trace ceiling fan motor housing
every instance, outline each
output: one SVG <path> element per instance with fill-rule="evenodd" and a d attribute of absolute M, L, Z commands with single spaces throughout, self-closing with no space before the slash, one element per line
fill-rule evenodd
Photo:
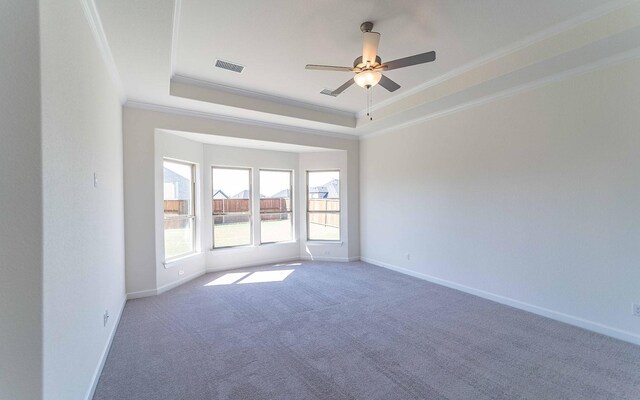
<path fill-rule="evenodd" d="M 382 74 L 382 72 L 435 61 L 435 51 L 423 53 L 390 61 L 383 65 L 381 59 L 378 55 L 378 48 L 381 36 L 379 32 L 373 32 L 373 23 L 369 21 L 361 23 L 360 29 L 363 33 L 363 39 L 362 56 L 357 57 L 353 63 L 353 67 L 307 64 L 305 69 L 332 71 L 349 72 L 355 73 L 355 76 L 347 81 L 335 90 L 329 92 L 334 98 L 355 83 L 364 88 L 369 89 L 379 83 L 385 89 L 390 92 L 393 92 L 400 88 L 400 85 Z"/>
<path fill-rule="evenodd" d="M 371 32 L 373 28 L 373 23 L 368 21 L 367 22 L 363 22 L 360 27 L 360 28 L 363 33 L 366 32 Z"/>
<path fill-rule="evenodd" d="M 354 68 L 363 69 L 366 65 L 366 64 L 362 62 L 362 56 L 358 56 L 354 61 L 353 66 Z M 375 63 L 369 64 L 372 69 L 382 64 L 381 59 L 378 55 L 376 58 Z"/>

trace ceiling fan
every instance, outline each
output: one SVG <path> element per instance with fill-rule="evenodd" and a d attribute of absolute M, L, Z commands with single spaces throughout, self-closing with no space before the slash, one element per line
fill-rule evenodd
<path fill-rule="evenodd" d="M 340 94 L 354 83 L 361 87 L 368 89 L 379 83 L 383 87 L 391 93 L 400 88 L 401 86 L 381 73 L 384 71 L 388 71 L 405 67 L 431 62 L 436 59 L 436 52 L 432 51 L 394 60 L 389 62 L 383 63 L 377 52 L 380 39 L 380 33 L 376 32 L 372 32 L 373 26 L 373 22 L 365 22 L 361 24 L 360 28 L 363 33 L 363 46 L 362 55 L 354 60 L 353 67 L 347 67 L 324 65 L 307 64 L 305 69 L 317 70 L 351 72 L 355 73 L 355 76 L 330 93 L 334 97 Z"/>

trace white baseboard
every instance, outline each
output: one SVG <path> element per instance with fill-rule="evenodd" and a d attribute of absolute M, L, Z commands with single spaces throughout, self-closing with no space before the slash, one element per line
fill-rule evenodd
<path fill-rule="evenodd" d="M 127 300 L 130 300 L 140 298 L 153 296 L 158 294 L 156 289 L 151 289 L 147 290 L 127 293 L 126 298 L 127 296 Z"/>
<path fill-rule="evenodd" d="M 503 296 L 470 287 L 422 273 L 366 257 L 359 257 L 362 261 L 421 279 L 477 296 L 509 306 L 536 314 L 565 323 L 618 339 L 635 344 L 640 345 L 640 335 L 608 326 L 571 315 L 541 307 Z"/>
<path fill-rule="evenodd" d="M 302 260 L 298 255 L 293 257 L 279 258 L 263 260 L 259 262 L 254 262 L 242 263 L 231 265 L 226 265 L 219 267 L 213 268 L 209 267 L 206 269 L 206 273 L 222 272 L 232 270 L 243 268 L 255 267 L 259 266 L 263 266 L 267 264 L 271 264 L 284 263 Z"/>
<path fill-rule="evenodd" d="M 157 293 L 158 295 L 181 285 L 205 274 L 206 272 L 207 271 L 203 270 L 184 277 L 176 281 L 169 283 L 158 288 L 157 289 Z"/>
<path fill-rule="evenodd" d="M 147 297 L 158 295 L 183 284 L 189 281 L 205 274 L 207 272 L 203 270 L 187 276 L 180 279 L 176 281 L 162 286 L 156 289 L 151 289 L 142 291 L 134 292 L 127 293 L 127 299 L 129 300 Z"/>
<path fill-rule="evenodd" d="M 109 333 L 109 337 L 101 355 L 99 363 L 92 377 L 91 384 L 85 397 L 86 400 L 91 400 L 93 397 L 102 371 L 104 366 L 112 344 L 114 337 L 126 304 L 127 299 L 125 298 L 123 301 L 118 313 Z"/>

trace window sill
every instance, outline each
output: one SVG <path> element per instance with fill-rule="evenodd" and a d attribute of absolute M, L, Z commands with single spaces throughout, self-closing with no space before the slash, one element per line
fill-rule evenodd
<path fill-rule="evenodd" d="M 202 252 L 194 252 L 186 255 L 175 258 L 169 260 L 165 260 L 163 263 L 164 269 L 169 268 L 173 266 L 173 265 L 185 260 L 189 259 L 202 254 Z"/>
<path fill-rule="evenodd" d="M 289 245 L 297 243 L 296 239 L 291 241 L 276 242 L 266 243 L 262 243 L 258 245 L 250 245 L 234 246 L 218 248 L 210 248 L 210 252 L 224 252 L 229 251 L 240 250 L 244 249 L 245 250 L 255 248 L 262 246 L 283 245 Z"/>
<path fill-rule="evenodd" d="M 216 248 L 210 248 L 209 251 L 214 252 L 225 252 L 237 250 L 242 249 L 249 249 L 257 247 L 256 245 L 252 244 L 248 245 L 231 246 Z"/>
<path fill-rule="evenodd" d="M 310 246 L 320 246 L 324 245 L 333 246 L 339 246 L 339 247 L 343 246 L 344 242 L 342 241 L 332 241 L 312 240 L 307 240 L 306 243 Z"/>
<path fill-rule="evenodd" d="M 260 246 L 284 245 L 288 245 L 295 244 L 298 242 L 294 240 L 289 240 L 291 241 L 270 242 L 266 243 L 261 243 Z"/>

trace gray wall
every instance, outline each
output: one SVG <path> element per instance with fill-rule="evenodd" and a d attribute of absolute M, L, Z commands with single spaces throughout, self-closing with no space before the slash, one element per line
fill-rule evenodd
<path fill-rule="evenodd" d="M 572 77 L 564 81 L 366 139 L 361 144 L 361 230 L 362 256 L 367 260 L 443 283 L 487 297 L 640 344 L 640 318 L 632 316 L 632 302 L 640 302 L 640 112 L 640 61 L 635 60 L 586 74 Z"/>
<path fill-rule="evenodd" d="M 0 399 L 38 399 L 42 395 L 42 248 L 42 164 L 40 154 L 41 147 L 39 32 L 38 27 L 38 2 L 33 0 L 15 0 L 0 3 L 0 106 L 0 130 L 1 134 L 0 157 L 0 262 L 2 276 L 0 283 Z"/>
<path fill-rule="evenodd" d="M 125 300 L 124 270 L 122 139 L 122 110 L 119 93 L 109 74 L 80 1 L 42 0 L 40 4 L 42 91 L 42 124 L 44 223 L 44 399 L 82 399 L 89 396 Z M 103 326 L 103 314 L 108 308 L 110 316 L 107 326 Z M 94 173 L 98 173 L 98 186 L 94 187 Z"/>
<path fill-rule="evenodd" d="M 359 172 L 359 141 L 270 128 L 216 120 L 192 115 L 154 111 L 129 107 L 124 107 L 123 123 L 125 207 L 126 271 L 127 291 L 132 298 L 154 294 L 181 281 L 177 267 L 158 273 L 159 253 L 157 243 L 161 238 L 161 230 L 156 229 L 159 219 L 158 210 L 148 206 L 160 199 L 156 186 L 159 169 L 158 158 L 155 151 L 156 130 L 180 131 L 240 138 L 342 150 L 347 153 L 348 187 L 347 204 L 343 204 L 350 228 L 346 233 L 345 244 L 346 256 L 350 258 L 358 258 L 360 244 L 358 231 L 359 223 Z M 232 266 L 219 258 L 223 265 Z M 318 248 L 319 255 L 326 252 Z M 326 249 L 331 255 L 332 247 Z M 215 258 L 210 256 L 207 263 Z M 217 268 L 208 264 L 207 268 Z M 194 273 L 198 266 L 193 266 Z"/>

